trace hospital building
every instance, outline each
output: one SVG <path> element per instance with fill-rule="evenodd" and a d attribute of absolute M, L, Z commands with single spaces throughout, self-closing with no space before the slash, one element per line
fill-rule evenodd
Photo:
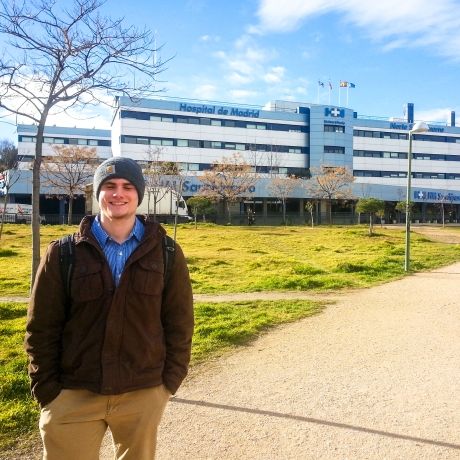
<path fill-rule="evenodd" d="M 71 144 L 95 147 L 100 161 L 113 155 L 129 157 L 145 165 L 155 151 L 161 161 L 177 163 L 185 178 L 181 192 L 185 199 L 199 193 L 201 174 L 216 162 L 237 153 L 252 167 L 257 180 L 249 195 L 234 205 L 234 215 L 242 220 L 250 206 L 255 211 L 257 223 L 280 223 L 281 201 L 271 192 L 270 183 L 274 177 L 289 175 L 308 179 L 311 173 L 322 168 L 347 167 L 354 176 L 353 199 L 333 201 L 334 222 L 346 223 L 357 222 L 353 206 L 360 197 L 373 197 L 386 201 L 386 222 L 397 222 L 401 218 L 395 209 L 396 202 L 405 201 L 408 164 L 409 132 L 417 119 L 414 104 L 408 102 L 403 119 L 361 115 L 350 108 L 330 105 L 285 101 L 273 101 L 261 107 L 238 104 L 166 98 L 134 100 L 120 96 L 116 101 L 110 130 L 71 128 L 46 126 L 43 155 L 52 155 L 54 144 Z M 428 123 L 428 132 L 413 134 L 412 151 L 411 199 L 415 204 L 414 219 L 421 222 L 438 221 L 441 205 L 445 207 L 449 221 L 456 222 L 460 217 L 460 127 L 455 127 L 455 112 L 451 112 L 450 123 Z M 31 203 L 31 162 L 34 157 L 36 127 L 32 125 L 18 125 L 18 149 L 21 160 L 20 180 L 10 189 L 11 201 Z M 292 223 L 306 222 L 305 202 L 312 199 L 305 188 L 295 189 L 287 202 L 288 216 Z M 39 211 L 46 215 L 65 215 L 65 199 L 52 199 L 44 188 Z M 316 215 L 317 222 L 325 222 L 328 200 L 317 200 Z M 74 204 L 75 213 L 84 213 L 83 197 Z"/>

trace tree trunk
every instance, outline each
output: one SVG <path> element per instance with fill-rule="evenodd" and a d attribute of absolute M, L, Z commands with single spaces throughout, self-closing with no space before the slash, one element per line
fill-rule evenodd
<path fill-rule="evenodd" d="M 6 206 L 8 203 L 9 190 L 9 186 L 7 186 L 5 196 L 5 202 L 3 203 L 2 222 L 0 225 L 0 241 L 1 241 L 3 233 L 3 225 L 5 221 L 5 218 Z M 9 175 L 8 177 L 10 177 Z"/>
<path fill-rule="evenodd" d="M 9 191 L 7 187 L 7 191 L 4 198 L 5 199 L 2 212 L 2 220 L 0 226 L 0 239 L 1 241 L 3 230 L 4 222 L 4 218 L 8 201 Z"/>
<path fill-rule="evenodd" d="M 332 225 L 332 198 L 329 198 L 329 206 L 328 213 L 329 221 L 329 225 Z"/>
<path fill-rule="evenodd" d="M 230 203 L 227 199 L 225 204 L 227 209 L 228 217 L 228 224 L 231 224 L 231 214 Z"/>
<path fill-rule="evenodd" d="M 40 261 L 40 212 L 39 208 L 40 202 L 40 172 L 42 159 L 43 135 L 48 111 L 45 111 L 42 115 L 40 122 L 37 127 L 37 134 L 35 150 L 35 157 L 33 162 L 32 179 L 32 220 L 31 224 L 32 232 L 32 261 L 30 287 L 32 289 L 36 274 Z"/>
<path fill-rule="evenodd" d="M 283 202 L 283 221 L 285 226 L 287 225 L 286 218 L 286 203 L 284 199 Z"/>
<path fill-rule="evenodd" d="M 69 226 L 72 225 L 73 207 L 73 196 L 71 195 L 69 196 L 68 213 L 68 219 L 67 223 Z"/>

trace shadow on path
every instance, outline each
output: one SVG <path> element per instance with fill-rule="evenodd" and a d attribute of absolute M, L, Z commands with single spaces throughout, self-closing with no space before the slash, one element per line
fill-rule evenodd
<path fill-rule="evenodd" d="M 448 448 L 460 450 L 460 444 L 456 444 L 440 441 L 395 433 L 363 427 L 342 423 L 335 422 L 313 418 L 257 409 L 248 408 L 228 405 L 196 400 L 192 400 L 174 397 L 170 401 L 174 403 L 192 405 L 238 412 L 242 412 L 273 417 L 289 419 L 304 422 L 344 429 L 352 430 L 360 432 L 404 440 L 416 442 Z"/>

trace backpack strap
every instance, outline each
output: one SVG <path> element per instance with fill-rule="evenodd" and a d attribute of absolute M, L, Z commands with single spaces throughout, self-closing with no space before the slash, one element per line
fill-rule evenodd
<path fill-rule="evenodd" d="M 74 266 L 75 256 L 75 238 L 73 233 L 72 235 L 68 235 L 59 239 L 59 261 L 60 265 L 61 277 L 65 292 L 66 302 L 65 309 L 66 307 L 66 317 L 68 317 L 70 312 L 70 305 L 71 301 L 70 297 L 71 287 L 71 279 Z"/>
<path fill-rule="evenodd" d="M 163 239 L 163 251 L 164 273 L 164 285 L 167 286 L 171 273 L 174 262 L 175 254 L 175 242 L 172 238 L 167 235 L 165 235 Z"/>

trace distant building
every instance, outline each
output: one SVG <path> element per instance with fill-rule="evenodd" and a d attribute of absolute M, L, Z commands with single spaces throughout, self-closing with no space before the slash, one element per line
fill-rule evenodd
<path fill-rule="evenodd" d="M 53 145 L 75 145 L 86 147 L 95 148 L 97 157 L 101 161 L 112 156 L 111 143 L 111 130 L 74 128 L 47 126 L 44 133 L 43 156 L 54 156 Z M 32 162 L 35 156 L 35 148 L 37 127 L 33 125 L 17 125 L 18 139 L 18 154 L 20 161 L 19 168 L 19 180 L 15 183 L 10 192 L 10 202 L 30 204 L 32 191 Z M 52 197 L 52 193 L 43 183 L 41 187 L 40 208 L 41 214 L 48 217 L 47 222 L 65 222 L 64 217 L 66 213 L 66 198 Z M 74 203 L 74 211 L 77 220 L 85 210 L 84 197 L 80 196 Z"/>
<path fill-rule="evenodd" d="M 407 174 L 408 133 L 414 123 L 414 105 L 409 103 L 405 119 L 386 119 L 374 117 L 361 117 L 351 109 L 337 106 L 284 101 L 273 101 L 262 108 L 238 104 L 172 99 L 146 99 L 135 101 L 121 96 L 117 101 L 111 131 L 46 127 L 45 146 L 52 143 L 97 143 L 98 153 L 101 159 L 110 155 L 130 157 L 144 164 L 157 154 L 160 160 L 177 162 L 186 177 L 182 192 L 185 197 L 195 195 L 200 189 L 200 174 L 216 161 L 238 152 L 260 177 L 248 203 L 240 202 L 235 209 L 243 217 L 249 206 L 256 212 L 258 224 L 269 220 L 272 215 L 279 222 L 280 204 L 276 197 L 271 196 L 268 185 L 275 175 L 291 175 L 307 177 L 311 171 L 323 166 L 332 167 L 343 166 L 349 168 L 355 177 L 353 188 L 356 197 L 375 197 L 388 202 L 387 219 L 396 220 L 394 205 L 400 201 L 405 201 Z M 417 205 L 416 218 L 424 221 L 435 218 L 439 204 L 444 203 L 449 209 L 449 218 L 456 221 L 460 216 L 460 128 L 455 126 L 455 113 L 451 113 L 451 124 L 428 123 L 430 132 L 413 135 L 412 188 L 412 199 Z M 294 192 L 288 202 L 288 210 L 293 222 L 303 222 L 305 200 L 309 198 L 302 188 Z M 33 159 L 34 128 L 21 125 L 18 129 L 19 153 L 25 158 Z M 352 216 L 351 204 L 335 203 L 333 211 L 344 211 L 344 216 Z M 326 202 L 322 202 L 317 212 L 318 220 L 326 213 Z M 23 188 L 15 188 L 13 192 L 17 201 L 19 195 L 30 193 Z"/>

